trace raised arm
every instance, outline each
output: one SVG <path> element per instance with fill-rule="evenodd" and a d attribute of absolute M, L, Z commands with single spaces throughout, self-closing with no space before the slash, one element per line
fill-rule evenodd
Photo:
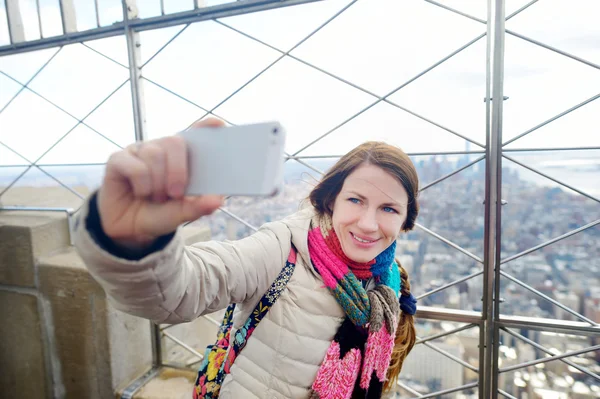
<path fill-rule="evenodd" d="M 75 232 L 75 246 L 90 272 L 101 285 L 116 308 L 130 314 L 150 319 L 158 323 L 176 323 L 189 321 L 203 314 L 225 308 L 230 302 L 241 303 L 264 294 L 285 263 L 291 244 L 291 232 L 284 223 L 275 222 L 264 225 L 259 231 L 244 239 L 232 242 L 208 241 L 189 246 L 184 246 L 179 232 L 162 237 L 145 253 L 123 250 L 111 244 L 99 224 L 94 195 L 82 209 Z"/>
<path fill-rule="evenodd" d="M 184 193 L 188 182 L 188 153 L 185 141 L 179 136 L 172 136 L 133 145 L 112 155 L 108 161 L 102 186 L 86 203 L 79 214 L 75 237 L 76 248 L 92 274 L 100 283 L 117 307 L 129 313 L 151 319 L 157 322 L 178 322 L 190 320 L 201 314 L 222 308 L 232 301 L 241 302 L 266 289 L 281 268 L 289 250 L 290 235 L 284 225 L 275 223 L 252 236 L 234 243 L 205 243 L 185 248 L 176 230 L 184 223 L 212 213 L 223 203 L 223 196 L 186 197 Z M 208 119 L 193 125 L 198 128 L 205 126 L 220 127 L 224 123 L 215 119 Z"/>

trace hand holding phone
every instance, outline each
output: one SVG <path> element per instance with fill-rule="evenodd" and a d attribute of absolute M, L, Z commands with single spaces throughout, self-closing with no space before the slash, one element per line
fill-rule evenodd
<path fill-rule="evenodd" d="M 285 132 L 279 124 L 274 122 L 243 126 L 225 127 L 222 121 L 211 118 L 196 123 L 188 130 L 179 134 L 132 145 L 112 155 L 108 161 L 103 182 L 98 192 L 97 203 L 103 230 L 109 237 L 122 246 L 137 248 L 150 244 L 158 237 L 172 232 L 181 224 L 212 213 L 223 204 L 224 195 L 245 195 L 264 196 L 273 195 L 282 185 Z"/>
<path fill-rule="evenodd" d="M 113 241 L 125 247 L 140 248 L 151 244 L 156 238 L 174 231 L 181 224 L 212 213 L 223 204 L 224 197 L 219 195 L 185 196 L 189 179 L 187 143 L 180 134 L 154 140 L 130 145 L 125 149 L 112 154 L 107 163 L 103 181 L 97 195 L 97 206 L 103 230 Z M 222 128 L 225 124 L 213 117 L 193 124 L 192 128 Z"/>

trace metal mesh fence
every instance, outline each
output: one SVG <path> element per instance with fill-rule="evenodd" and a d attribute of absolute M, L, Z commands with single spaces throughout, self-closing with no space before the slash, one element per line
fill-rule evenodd
<path fill-rule="evenodd" d="M 599 124 L 600 70 L 599 30 L 588 23 L 598 4 L 554 2 L 549 0 L 469 2 L 461 1 L 260 1 L 116 2 L 112 4 L 59 2 L 60 7 L 8 0 L 0 11 L 0 198 L 1 209 L 76 211 L 85 197 L 99 185 L 106 156 L 136 140 L 147 140 L 170 134 L 212 114 L 232 125 L 273 118 L 282 120 L 291 134 L 286 150 L 286 188 L 280 196 L 266 201 L 231 197 L 219 213 L 192 224 L 209 225 L 214 239 L 237 239 L 252 233 L 261 224 L 292 213 L 321 175 L 343 153 L 364 140 L 386 140 L 408 151 L 421 176 L 421 213 L 417 229 L 401 239 L 399 255 L 408 270 L 421 306 L 418 316 L 419 341 L 400 378 L 397 397 L 543 397 L 551 392 L 570 394 L 598 386 L 600 275 L 599 251 L 600 195 L 597 185 L 600 142 L 593 128 Z M 196 368 L 205 342 L 174 326 L 154 326 L 155 364 Z M 197 331 L 217 330 L 218 314 L 196 320 Z"/>

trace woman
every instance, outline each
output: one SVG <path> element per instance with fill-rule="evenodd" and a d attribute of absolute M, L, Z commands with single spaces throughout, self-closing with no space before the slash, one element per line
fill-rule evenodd
<path fill-rule="evenodd" d="M 83 206 L 76 229 L 75 245 L 91 272 L 120 310 L 161 323 L 187 322 L 207 313 L 226 308 L 231 303 L 239 304 L 233 318 L 233 331 L 246 331 L 256 307 L 277 284 L 285 266 L 295 266 L 280 286 L 281 294 L 259 323 L 253 327 L 243 349 L 229 357 L 225 377 L 220 390 L 220 398 L 380 398 L 383 391 L 392 389 L 405 357 L 415 343 L 413 316 L 416 310 L 407 274 L 394 259 L 397 239 L 400 234 L 413 228 L 418 211 L 418 178 L 412 162 L 400 149 L 381 143 L 365 143 L 341 158 L 309 195 L 310 205 L 284 220 L 267 224 L 254 234 L 236 242 L 205 242 L 185 247 L 176 231 L 180 224 L 214 212 L 224 202 L 220 196 L 183 197 L 187 174 L 186 148 L 183 139 L 173 136 L 130 147 L 110 157 L 101 189 Z M 195 125 L 216 127 L 223 126 L 219 120 L 209 119 Z M 197 394 L 206 394 L 206 376 L 201 376 Z"/>

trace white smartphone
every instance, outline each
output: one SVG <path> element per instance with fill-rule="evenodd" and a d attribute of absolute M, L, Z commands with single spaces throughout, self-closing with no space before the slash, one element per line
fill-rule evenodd
<path fill-rule="evenodd" d="M 185 195 L 191 196 L 207 194 L 250 196 L 274 196 L 283 188 L 284 151 L 286 132 L 278 122 L 263 123 L 216 128 L 206 127 L 190 129 L 179 133 L 186 141 L 188 148 L 189 182 Z"/>

